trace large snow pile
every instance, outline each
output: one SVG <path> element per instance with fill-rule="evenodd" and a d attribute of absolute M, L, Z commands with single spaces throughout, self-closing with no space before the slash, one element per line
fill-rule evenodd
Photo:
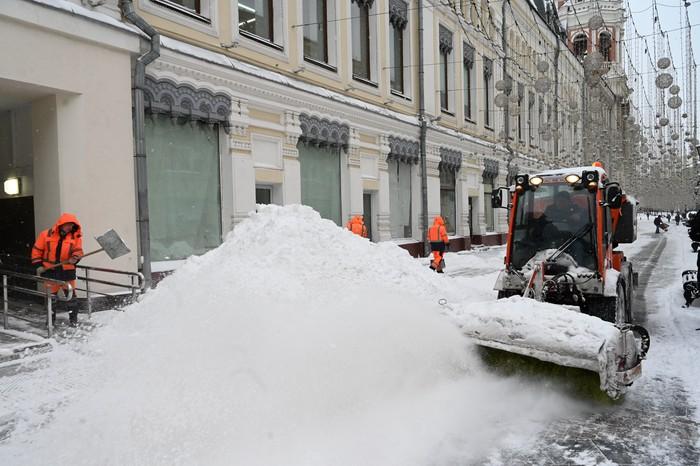
<path fill-rule="evenodd" d="M 115 315 L 86 341 L 57 346 L 45 367 L 15 380 L 12 389 L 0 389 L 0 415 L 11 413 L 15 421 L 8 438 L 0 441 L 0 463 L 30 465 L 92 464 L 109 465 L 205 464 L 284 465 L 376 465 L 468 464 L 505 444 L 518 445 L 546 419 L 579 409 L 554 391 L 515 380 L 498 380 L 484 373 L 465 336 L 437 303 L 439 297 L 457 303 L 493 297 L 493 292 L 470 289 L 470 279 L 437 276 L 394 245 L 376 245 L 341 229 L 308 208 L 266 206 L 237 227 L 221 247 L 201 257 L 193 257 L 139 303 Z"/>

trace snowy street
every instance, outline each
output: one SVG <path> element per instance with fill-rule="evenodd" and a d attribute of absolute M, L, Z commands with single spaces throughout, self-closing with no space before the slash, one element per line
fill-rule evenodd
<path fill-rule="evenodd" d="M 416 260 L 392 244 L 373 244 L 335 226 L 307 208 L 269 206 L 239 226 L 221 247 L 201 257 L 195 257 L 124 313 L 101 312 L 93 318 L 102 325 L 54 345 L 54 350 L 22 361 L 0 364 L 0 463 L 4 465 L 86 464 L 117 465 L 191 464 L 302 465 L 593 464 L 696 465 L 700 461 L 698 364 L 695 359 L 700 347 L 700 303 L 682 310 L 681 271 L 696 265 L 685 228 L 672 226 L 667 233 L 655 236 L 651 222 L 640 221 L 640 239 L 626 249 L 641 276 L 634 316 L 651 332 L 652 344 L 640 378 L 621 401 L 609 402 L 577 397 L 556 382 L 525 374 L 506 377 L 493 373 L 454 323 L 469 322 L 439 306 L 438 300 L 487 312 L 495 308 L 496 294 L 492 288 L 505 253 L 503 247 L 448 254 L 446 275 L 429 272 L 425 260 Z"/>

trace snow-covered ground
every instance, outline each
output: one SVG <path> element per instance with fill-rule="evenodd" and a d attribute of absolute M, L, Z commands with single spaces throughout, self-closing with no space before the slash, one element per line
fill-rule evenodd
<path fill-rule="evenodd" d="M 447 255 L 447 274 L 437 275 L 393 244 L 373 244 L 335 226 L 307 208 L 267 206 L 237 227 L 221 247 L 186 264 L 124 313 L 103 314 L 104 325 L 85 338 L 61 344 L 36 367 L 0 381 L 0 419 L 12 419 L 4 438 L 0 432 L 0 465 L 116 464 L 382 465 L 468 464 L 496 457 L 502 449 L 526 451 L 553 421 L 580 416 L 590 408 L 554 386 L 515 377 L 503 379 L 489 373 L 460 329 L 469 310 L 497 309 L 493 284 L 502 260 L 502 249 Z M 700 369 L 692 365 L 693 341 L 676 344 L 670 329 L 666 348 L 655 340 L 645 371 L 678 368 L 690 380 Z M 670 316 L 680 312 L 680 271 L 666 292 L 658 291 Z M 676 258 L 682 258 L 682 234 L 669 231 L 669 245 L 677 244 Z M 437 302 L 443 298 L 457 311 L 452 313 Z M 550 312 L 528 304 L 529 312 Z M 683 318 L 697 318 L 687 310 Z"/>

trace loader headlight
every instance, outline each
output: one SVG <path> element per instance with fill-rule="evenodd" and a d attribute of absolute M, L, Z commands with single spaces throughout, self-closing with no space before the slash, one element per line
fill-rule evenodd
<path fill-rule="evenodd" d="M 579 175 L 575 174 L 570 174 L 565 177 L 566 182 L 573 185 L 574 184 L 578 183 L 581 179 Z"/>
<path fill-rule="evenodd" d="M 515 189 L 518 194 L 521 194 L 525 192 L 528 188 L 528 175 L 517 175 L 514 179 L 515 185 Z"/>
<path fill-rule="evenodd" d="M 582 173 L 582 177 L 586 186 L 589 191 L 595 191 L 598 187 L 599 175 L 598 171 L 593 170 L 591 171 L 585 171 Z"/>
<path fill-rule="evenodd" d="M 529 181 L 532 186 L 536 187 L 540 186 L 543 182 L 543 178 L 539 177 L 540 176 L 531 177 Z"/>

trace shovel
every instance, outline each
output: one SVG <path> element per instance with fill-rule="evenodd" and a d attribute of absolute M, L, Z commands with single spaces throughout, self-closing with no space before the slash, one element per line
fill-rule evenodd
<path fill-rule="evenodd" d="M 95 238 L 99 245 L 101 246 L 100 249 L 95 250 L 83 255 L 81 259 L 104 251 L 111 259 L 115 259 L 124 255 L 130 252 L 130 250 L 114 229 L 111 229 L 101 236 Z M 44 271 L 52 269 L 69 263 L 70 259 L 49 266 L 44 269 Z"/>

